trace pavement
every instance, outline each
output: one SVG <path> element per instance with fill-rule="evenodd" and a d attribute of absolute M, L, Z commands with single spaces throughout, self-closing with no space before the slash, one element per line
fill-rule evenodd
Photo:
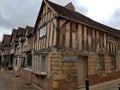
<path fill-rule="evenodd" d="M 43 90 L 39 88 L 32 84 L 31 84 L 24 80 L 20 77 L 16 77 L 12 71 L 0 71 L 0 90 Z M 120 89 L 118 89 L 118 84 L 120 84 L 120 79 L 116 79 L 118 80 L 115 80 L 99 84 L 93 85 L 95 86 L 90 86 L 89 90 L 116 90 L 120 90 Z M 77 90 L 87 90 L 84 88 L 80 89 Z"/>
<path fill-rule="evenodd" d="M 116 79 L 118 80 L 114 80 L 103 83 L 94 85 L 89 88 L 89 90 L 116 90 L 120 90 L 120 89 L 118 89 L 118 84 L 120 84 L 120 79 Z M 87 90 L 84 88 L 80 89 L 78 90 Z"/>
<path fill-rule="evenodd" d="M 0 90 L 42 90 L 40 88 L 36 87 L 36 86 L 31 84 L 24 80 L 20 77 L 16 77 L 12 71 L 0 71 Z"/>

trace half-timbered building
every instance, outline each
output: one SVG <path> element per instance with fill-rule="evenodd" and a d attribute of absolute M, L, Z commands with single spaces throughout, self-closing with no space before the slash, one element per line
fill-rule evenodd
<path fill-rule="evenodd" d="M 15 37 L 15 41 L 14 39 L 15 45 L 14 49 L 15 47 L 14 51 L 15 49 L 14 58 L 14 63 L 13 61 L 14 66 L 13 64 L 14 67 L 13 67 L 15 71 L 19 71 L 20 70 L 23 63 L 22 62 L 22 55 L 23 43 L 25 36 L 25 29 L 20 27 L 19 27 L 17 31 L 17 35 Z M 13 44 L 13 46 L 14 46 L 14 45 Z"/>
<path fill-rule="evenodd" d="M 11 68 L 12 64 L 12 61 L 10 51 L 10 41 L 11 35 L 5 34 L 3 36 L 2 44 L 1 48 L 2 46 L 2 53 L 0 54 L 2 54 L 1 58 L 2 56 L 2 62 L 1 60 L 2 65 L 2 69 L 6 70 L 7 69 Z"/>
<path fill-rule="evenodd" d="M 34 33 L 35 31 L 34 40 L 34 51 L 32 67 L 33 72 L 32 77 L 32 81 L 38 85 L 45 90 L 52 90 L 56 89 L 65 90 L 75 90 L 78 88 L 80 88 L 85 85 L 85 79 L 89 79 L 90 86 L 91 85 L 92 85 L 100 83 L 119 78 L 120 76 L 120 31 L 97 22 L 85 16 L 80 13 L 76 12 L 74 6 L 70 3 L 64 7 L 54 3 L 47 0 L 43 0 L 37 20 L 35 24 L 35 28 Z"/>
<path fill-rule="evenodd" d="M 1 52 L 1 62 L 4 66 L 8 64 L 8 66 L 13 64 L 13 69 L 18 72 L 20 72 L 20 75 L 31 82 L 36 84 L 45 90 L 75 90 L 81 88 L 85 86 L 85 81 L 89 81 L 89 85 L 93 85 L 120 78 L 120 31 L 116 29 L 110 27 L 97 22 L 75 11 L 75 9 L 72 3 L 70 3 L 65 6 L 61 6 L 52 2 L 47 0 L 43 0 L 41 6 L 36 22 L 34 28 L 27 26 L 24 28 L 19 27 L 18 29 L 13 29 L 12 35 L 4 35 L 3 38 Z"/>
<path fill-rule="evenodd" d="M 12 69 L 13 67 L 14 63 L 13 65 L 15 53 L 16 49 L 17 41 L 17 34 L 18 30 L 14 29 L 13 28 L 10 40 L 10 44 L 11 46 L 10 51 L 12 63 Z"/>
<path fill-rule="evenodd" d="M 28 26 L 27 25 L 25 29 L 26 33 L 25 31 L 25 36 L 23 44 L 22 53 L 22 60 L 23 66 L 22 67 L 24 68 L 21 68 L 20 73 L 21 76 L 25 79 L 26 79 L 31 82 L 31 78 L 32 68 L 32 60 L 33 52 L 34 48 L 33 50 L 34 46 L 33 47 L 34 39 L 34 31 L 33 27 Z"/>

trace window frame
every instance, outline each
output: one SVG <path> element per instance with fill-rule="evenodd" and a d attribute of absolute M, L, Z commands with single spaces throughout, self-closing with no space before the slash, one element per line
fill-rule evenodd
<path fill-rule="evenodd" d="M 29 38 L 25 37 L 24 46 L 27 46 L 28 44 L 28 39 Z"/>
<path fill-rule="evenodd" d="M 28 68 L 32 68 L 32 54 L 30 53 L 27 54 L 27 57 L 26 64 Z M 30 57 L 28 55 L 31 55 L 31 59 L 27 58 Z M 30 64 L 29 66 L 29 61 L 27 60 L 31 60 Z"/>
<path fill-rule="evenodd" d="M 39 37 L 41 38 L 45 36 L 46 36 L 47 30 L 47 26 L 44 26 L 40 28 L 39 33 Z"/>
<path fill-rule="evenodd" d="M 33 59 L 34 57 L 33 66 L 33 72 L 39 75 L 47 75 L 47 55 L 34 55 Z M 42 68 L 42 56 L 45 56 L 46 57 L 45 61 L 46 59 L 45 64 L 45 71 L 42 71 L 41 66 Z"/>
<path fill-rule="evenodd" d="M 105 60 L 104 62 L 105 59 L 103 54 L 99 54 L 98 57 L 98 70 L 104 70 L 105 68 Z"/>
<path fill-rule="evenodd" d="M 40 63 L 40 72 L 41 74 L 45 74 L 46 75 L 47 72 L 47 56 L 46 55 L 41 55 L 41 60 L 40 61 L 41 63 Z M 44 61 L 43 61 L 43 57 L 45 57 L 45 66 L 43 66 L 44 64 L 43 63 Z M 43 70 L 45 68 L 45 70 Z M 45 67 L 43 68 L 43 67 Z"/>
<path fill-rule="evenodd" d="M 19 40 L 17 47 L 18 48 L 22 47 L 21 46 L 21 42 Z"/>
<path fill-rule="evenodd" d="M 111 69 L 116 69 L 116 56 L 115 55 L 111 55 L 111 62 L 110 60 L 111 65 Z"/>

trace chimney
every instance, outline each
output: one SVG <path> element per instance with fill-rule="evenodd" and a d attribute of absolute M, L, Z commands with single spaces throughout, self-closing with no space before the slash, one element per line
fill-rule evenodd
<path fill-rule="evenodd" d="M 75 11 L 75 7 L 74 6 L 71 2 L 69 3 L 64 7 L 72 11 Z"/>

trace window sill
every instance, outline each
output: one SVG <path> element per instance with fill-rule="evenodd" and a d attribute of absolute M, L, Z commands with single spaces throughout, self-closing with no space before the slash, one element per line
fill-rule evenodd
<path fill-rule="evenodd" d="M 42 39 L 46 37 L 46 35 L 42 36 L 40 36 L 39 39 Z"/>
<path fill-rule="evenodd" d="M 47 72 L 32 72 L 40 76 L 47 76 Z"/>
<path fill-rule="evenodd" d="M 47 73 L 45 72 L 40 72 L 40 75 L 47 75 Z"/>
<path fill-rule="evenodd" d="M 32 69 L 30 68 L 23 68 L 26 70 L 32 72 Z"/>

